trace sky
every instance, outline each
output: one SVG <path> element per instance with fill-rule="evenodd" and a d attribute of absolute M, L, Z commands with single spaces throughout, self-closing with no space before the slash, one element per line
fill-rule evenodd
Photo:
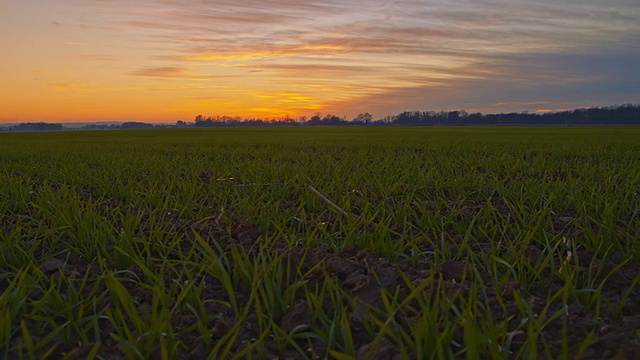
<path fill-rule="evenodd" d="M 420 110 L 465 110 L 469 112 L 536 112 L 640 102 L 640 2 L 636 0 L 519 0 L 431 1 L 333 0 L 326 1 L 186 0 L 0 0 L 0 123 L 40 121 L 53 122 L 130 121 L 164 122 L 191 121 L 199 114 L 250 117 L 294 117 L 328 113 L 351 118 L 368 111 L 375 119 L 405 111 Z"/>

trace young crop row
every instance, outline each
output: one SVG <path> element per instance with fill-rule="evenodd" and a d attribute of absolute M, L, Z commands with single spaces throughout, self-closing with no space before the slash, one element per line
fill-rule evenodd
<path fill-rule="evenodd" d="M 0 348 L 5 358 L 318 358 L 558 358 L 632 356 L 640 353 L 640 292 L 638 288 L 640 251 L 640 129 L 630 128 L 337 128 L 166 130 L 0 134 Z"/>

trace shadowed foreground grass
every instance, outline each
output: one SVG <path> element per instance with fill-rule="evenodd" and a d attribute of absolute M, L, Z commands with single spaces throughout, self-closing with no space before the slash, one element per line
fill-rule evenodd
<path fill-rule="evenodd" d="M 200 129 L 0 134 L 0 352 L 7 358 L 338 358 L 603 358 L 640 356 L 639 234 L 640 230 L 640 128 L 469 128 L 350 128 Z M 343 216 L 307 187 L 311 185 L 349 215 Z"/>

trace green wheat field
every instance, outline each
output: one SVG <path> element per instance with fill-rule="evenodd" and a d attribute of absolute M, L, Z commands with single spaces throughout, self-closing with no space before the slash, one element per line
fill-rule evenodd
<path fill-rule="evenodd" d="M 296 128 L 172 129 L 0 134 L 0 354 L 5 359 L 439 359 L 640 358 L 640 127 L 300 127 Z"/>

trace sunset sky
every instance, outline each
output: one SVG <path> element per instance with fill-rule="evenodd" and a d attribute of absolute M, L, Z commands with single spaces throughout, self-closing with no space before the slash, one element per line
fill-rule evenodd
<path fill-rule="evenodd" d="M 257 117 L 311 116 L 318 112 L 352 118 L 364 111 L 378 118 L 407 110 L 466 110 L 470 112 L 539 111 L 640 102 L 640 2 L 636 0 L 429 1 L 333 0 L 329 1 L 99 0 L 0 0 L 0 122 L 50 121 L 54 122 L 121 121 L 174 122 L 180 119 L 191 121 L 197 114 Z"/>

